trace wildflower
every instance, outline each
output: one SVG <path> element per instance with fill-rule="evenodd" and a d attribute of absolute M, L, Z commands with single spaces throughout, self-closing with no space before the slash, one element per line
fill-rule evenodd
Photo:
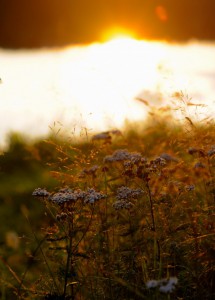
<path fill-rule="evenodd" d="M 129 154 L 128 150 L 124 149 L 118 149 L 120 150 L 116 150 L 113 154 L 114 155 L 109 155 L 104 158 L 104 162 L 109 162 L 120 161 L 129 160 L 130 156 L 130 152 Z"/>
<path fill-rule="evenodd" d="M 139 153 L 133 152 L 135 153 L 131 153 L 130 156 L 130 160 L 133 164 L 137 164 L 141 161 L 142 157 L 143 156 Z"/>
<path fill-rule="evenodd" d="M 156 159 L 152 161 L 153 167 L 156 168 L 158 164 L 160 166 L 165 166 L 166 164 L 166 159 L 165 159 L 161 157 L 157 157 Z"/>
<path fill-rule="evenodd" d="M 73 192 L 72 189 L 71 189 L 67 187 L 60 189 L 59 192 L 64 193 L 72 193 Z"/>
<path fill-rule="evenodd" d="M 132 168 L 135 165 L 139 165 L 139 163 L 142 163 L 143 159 L 140 153 L 130 153 L 130 155 L 129 160 L 124 161 L 124 167 L 128 169 Z"/>
<path fill-rule="evenodd" d="M 99 166 L 97 165 L 92 166 L 89 170 L 88 169 L 89 173 L 95 173 L 99 168 Z"/>
<path fill-rule="evenodd" d="M 194 165 L 194 169 L 203 169 L 207 167 L 203 164 L 204 163 L 198 162 Z"/>
<path fill-rule="evenodd" d="M 96 203 L 94 202 L 97 201 L 101 199 L 103 199 L 107 197 L 105 194 L 98 192 L 96 192 L 93 188 L 89 188 L 91 189 L 88 189 L 86 194 L 85 196 L 84 203 L 88 203 L 92 204 Z"/>
<path fill-rule="evenodd" d="M 110 133 L 108 130 L 107 132 L 103 132 L 95 135 L 92 137 L 92 141 L 99 140 L 103 140 L 110 141 L 111 139 Z"/>
<path fill-rule="evenodd" d="M 149 289 L 159 287 L 159 291 L 163 293 L 171 293 L 174 289 L 178 282 L 178 279 L 175 277 L 171 277 L 167 279 L 155 280 L 151 280 L 146 283 L 146 287 Z"/>
<path fill-rule="evenodd" d="M 146 164 L 147 164 L 148 159 L 146 157 L 142 157 L 141 159 L 141 163 Z"/>
<path fill-rule="evenodd" d="M 149 289 L 157 287 L 159 283 L 159 281 L 155 280 L 148 280 L 150 281 L 146 282 L 146 287 Z"/>
<path fill-rule="evenodd" d="M 38 197 L 49 197 L 50 193 L 45 189 L 39 188 L 37 188 L 33 191 L 32 195 Z"/>
<path fill-rule="evenodd" d="M 215 153 L 215 145 L 213 145 L 209 151 L 208 149 L 207 155 L 209 156 L 213 156 Z"/>
<path fill-rule="evenodd" d="M 124 167 L 127 168 L 132 168 L 133 166 L 132 162 L 130 161 L 125 161 L 124 163 Z"/>
<path fill-rule="evenodd" d="M 77 199 L 76 195 L 74 193 L 68 192 L 60 192 L 56 193 L 50 198 L 52 202 L 56 203 L 57 204 L 62 204 L 66 202 L 72 201 L 76 201 Z"/>
<path fill-rule="evenodd" d="M 116 150 L 112 155 L 107 156 L 104 158 L 104 162 L 124 161 L 129 161 L 133 164 L 137 164 L 141 161 L 142 157 L 140 153 L 136 153 L 136 152 L 131 153 L 126 149 L 118 149 L 120 150 Z"/>
<path fill-rule="evenodd" d="M 62 192 L 62 190 L 61 190 L 57 193 L 56 193 L 51 197 L 51 201 L 57 204 L 62 204 L 72 202 L 74 202 L 80 199 L 80 200 L 84 200 L 84 203 L 91 203 L 91 204 L 98 200 L 105 198 L 107 196 L 102 193 L 97 192 L 93 189 L 88 189 L 87 192 L 80 190 L 76 190 L 73 192 Z"/>
<path fill-rule="evenodd" d="M 85 199 L 86 195 L 86 192 L 79 189 L 77 190 L 75 190 L 73 194 L 74 194 L 74 196 L 78 201 L 78 199 L 82 200 Z"/>
<path fill-rule="evenodd" d="M 176 158 L 172 156 L 167 153 L 162 153 L 160 156 L 160 158 L 164 159 L 168 162 L 173 162 L 171 161 L 178 162 L 178 158 L 177 160 Z"/>
<path fill-rule="evenodd" d="M 119 200 L 134 199 L 136 199 L 143 194 L 143 191 L 140 189 L 132 189 L 128 187 L 123 186 L 117 189 L 117 194 L 116 198 Z"/>
<path fill-rule="evenodd" d="M 126 200 L 120 200 L 116 201 L 114 204 L 113 202 L 113 207 L 115 210 L 128 209 L 132 208 L 133 207 L 133 203 L 125 201 Z"/>
<path fill-rule="evenodd" d="M 188 153 L 191 155 L 195 154 L 199 154 L 201 157 L 205 157 L 205 153 L 202 149 L 190 147 L 188 150 Z"/>
<path fill-rule="evenodd" d="M 185 186 L 185 188 L 187 191 L 191 191 L 195 190 L 195 185 L 191 184 L 193 185 L 189 185 Z"/>
<path fill-rule="evenodd" d="M 175 277 L 171 277 L 168 279 L 164 279 L 160 281 L 160 284 L 159 291 L 165 293 L 170 293 L 175 289 L 175 285 L 177 285 L 178 281 L 179 280 Z"/>
<path fill-rule="evenodd" d="M 109 132 L 114 135 L 121 136 L 122 136 L 122 132 L 120 130 L 116 129 L 112 130 Z"/>

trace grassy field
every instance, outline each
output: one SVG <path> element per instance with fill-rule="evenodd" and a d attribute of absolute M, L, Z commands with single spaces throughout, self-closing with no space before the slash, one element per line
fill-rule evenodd
<path fill-rule="evenodd" d="M 64 134 L 54 128 L 51 136 L 45 141 L 37 141 L 31 144 L 18 135 L 11 135 L 8 148 L 0 157 L 0 216 L 1 222 L 0 233 L 0 299 L 165 299 L 215 299 L 215 257 L 214 218 L 215 184 L 214 178 L 215 152 L 214 125 L 213 120 L 195 121 L 182 110 L 184 118 L 183 122 L 176 120 L 168 110 L 161 115 L 154 111 L 150 112 L 148 119 L 141 124 L 127 124 L 122 131 L 114 130 L 92 136 L 86 131 L 79 139 Z"/>

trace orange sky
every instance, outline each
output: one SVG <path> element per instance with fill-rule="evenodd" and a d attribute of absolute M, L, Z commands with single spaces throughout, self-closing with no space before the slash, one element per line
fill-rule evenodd
<path fill-rule="evenodd" d="M 63 45 L 73 43 L 88 43 L 100 40 L 102 36 L 103 32 L 113 27 L 120 27 L 135 32 L 138 38 L 145 39 L 187 40 L 191 38 L 208 39 L 215 39 L 215 23 L 214 19 L 215 5 L 215 0 L 199 0 L 197 1 L 189 0 L 100 0 L 28 0 L 0 0 L 0 47 L 34 47 Z"/>

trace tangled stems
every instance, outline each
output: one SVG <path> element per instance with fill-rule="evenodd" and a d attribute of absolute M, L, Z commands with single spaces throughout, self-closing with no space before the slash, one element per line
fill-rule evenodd
<path fill-rule="evenodd" d="M 60 298 L 73 300 L 80 296 L 84 299 L 105 299 L 112 299 L 120 294 L 121 299 L 149 299 L 153 292 L 160 293 L 173 293 L 178 280 L 187 280 L 189 276 L 184 271 L 185 267 L 196 272 L 199 286 L 201 282 L 202 271 L 206 270 L 205 281 L 212 272 L 210 252 L 207 249 L 211 242 L 212 236 L 211 214 L 204 210 L 200 211 L 203 200 L 199 199 L 203 192 L 203 186 L 202 181 L 212 179 L 212 160 L 215 152 L 210 152 L 211 163 L 210 176 L 206 172 L 206 167 L 202 168 L 205 157 L 201 158 L 202 164 L 192 160 L 187 156 L 180 158 L 180 152 L 176 152 L 176 157 L 166 153 L 154 157 L 154 152 L 148 157 L 136 152 L 131 152 L 125 149 L 117 149 L 110 155 L 103 156 L 92 162 L 87 162 L 87 168 L 78 170 L 77 181 L 71 181 L 68 185 L 72 188 L 64 188 L 50 195 L 46 190 L 38 189 L 33 192 L 34 196 L 45 196 L 48 200 L 49 204 L 54 205 L 61 217 L 67 216 L 63 219 L 57 219 L 59 230 L 54 241 L 62 241 L 66 247 L 59 247 L 54 249 L 64 251 L 63 257 L 64 269 L 60 294 Z M 192 252 L 185 246 L 184 240 L 191 236 Z M 192 255 L 196 257 L 196 267 L 191 261 Z M 203 265 L 198 264 L 201 259 L 200 254 L 204 255 Z M 188 153 L 196 155 L 196 150 L 192 148 Z M 199 232 L 205 240 L 200 241 Z M 49 296 L 54 296 L 52 287 Z M 98 189 L 104 192 L 98 192 L 94 189 Z M 143 295 L 144 283 L 146 287 Z M 110 154 L 108 149 L 105 154 Z M 58 237 L 63 233 L 64 237 Z M 187 292 L 182 291 L 181 295 Z"/>
<path fill-rule="evenodd" d="M 74 215 L 75 211 L 74 206 L 70 209 L 68 223 L 68 233 L 67 235 L 68 239 L 68 243 L 66 249 L 67 253 L 67 257 L 65 271 L 65 276 L 63 294 L 63 299 L 66 299 L 68 282 L 69 277 L 73 277 L 75 273 L 74 264 L 75 264 L 74 257 L 76 251 L 78 247 L 81 242 L 85 237 L 90 228 L 90 226 L 92 222 L 94 211 L 95 205 L 91 204 L 92 208 L 91 210 L 91 214 L 89 222 L 84 231 L 83 234 L 80 239 L 76 242 L 75 242 L 74 238 L 75 224 L 75 220 Z M 75 298 L 75 293 L 74 286 L 75 282 L 73 280 L 70 285 L 71 287 L 71 299 L 74 300 Z"/>

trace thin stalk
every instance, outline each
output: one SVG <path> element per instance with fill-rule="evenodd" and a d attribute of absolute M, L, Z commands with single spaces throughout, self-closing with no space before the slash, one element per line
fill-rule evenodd
<path fill-rule="evenodd" d="M 66 294 L 68 279 L 69 272 L 70 266 L 71 263 L 72 265 L 72 254 L 73 236 L 73 225 L 74 227 L 73 220 L 73 213 L 72 215 L 71 222 L 68 222 L 69 230 L 68 229 L 69 237 L 69 242 L 67 246 L 67 258 L 65 274 L 64 287 L 63 295 L 63 299 L 66 299 Z M 74 293 L 73 284 L 72 287 L 72 299 L 74 299 Z"/>
<path fill-rule="evenodd" d="M 157 260 L 160 261 L 160 246 L 159 242 L 156 237 L 156 227 L 155 223 L 154 210 L 153 201 L 150 188 L 148 181 L 146 182 L 146 186 L 148 193 L 150 205 L 150 210 L 152 222 L 152 226 L 151 229 L 154 233 L 154 241 L 157 243 L 155 244 L 154 245 L 154 249 L 156 246 L 157 250 L 156 248 L 157 256 Z"/>
<path fill-rule="evenodd" d="M 154 216 L 154 212 L 153 201 L 150 188 L 148 182 L 146 182 L 146 186 L 148 193 L 150 205 L 150 210 L 152 222 L 152 228 L 151 226 L 152 231 L 156 232 L 155 220 Z"/>

